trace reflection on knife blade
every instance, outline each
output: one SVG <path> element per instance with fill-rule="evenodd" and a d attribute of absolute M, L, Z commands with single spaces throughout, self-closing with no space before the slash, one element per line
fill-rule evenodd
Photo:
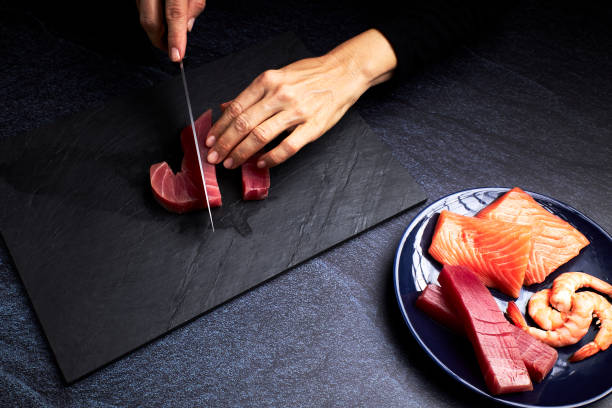
<path fill-rule="evenodd" d="M 196 133 L 192 110 L 189 93 L 183 64 L 183 61 L 180 61 L 180 67 L 181 73 L 189 115 L 195 146 L 201 178 L 203 188 L 206 202 L 213 232 L 215 231 L 214 226 L 206 184 L 204 173 L 203 171 L 202 160 L 198 143 Z"/>

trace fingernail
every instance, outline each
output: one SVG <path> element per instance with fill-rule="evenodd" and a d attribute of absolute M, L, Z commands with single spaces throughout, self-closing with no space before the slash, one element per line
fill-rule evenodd
<path fill-rule="evenodd" d="M 225 160 L 223 164 L 225 168 L 231 168 L 233 164 L 233 159 L 231 158 L 229 158 Z"/>
<path fill-rule="evenodd" d="M 213 152 L 210 152 L 207 158 L 208 162 L 212 164 L 216 164 L 216 162 L 218 159 L 218 153 L 215 151 L 211 151 Z"/>
<path fill-rule="evenodd" d="M 216 139 L 215 136 L 212 135 L 208 137 L 206 141 L 206 146 L 208 147 L 212 147 L 214 144 Z"/>
<path fill-rule="evenodd" d="M 171 57 L 172 61 L 177 62 L 181 61 L 180 60 L 180 54 L 178 49 L 174 47 L 171 50 Z"/>
<path fill-rule="evenodd" d="M 191 32 L 195 21 L 195 18 L 191 18 L 188 22 L 187 27 L 188 27 L 188 31 Z"/>
<path fill-rule="evenodd" d="M 266 164 L 265 161 L 261 160 L 257 162 L 257 167 L 260 168 L 264 168 Z"/>

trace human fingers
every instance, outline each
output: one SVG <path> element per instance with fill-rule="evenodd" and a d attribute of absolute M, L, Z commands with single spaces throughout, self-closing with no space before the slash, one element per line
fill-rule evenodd
<path fill-rule="evenodd" d="M 139 0 L 137 3 L 139 14 L 140 23 L 151 42 L 154 46 L 163 50 L 167 50 L 167 45 L 163 40 L 165 29 L 163 21 L 163 6 L 161 0 Z"/>
<path fill-rule="evenodd" d="M 234 99 L 228 102 L 223 103 L 221 107 L 223 111 L 221 117 L 213 124 L 206 142 L 207 147 L 212 148 L 218 139 L 232 122 L 237 117 L 252 105 L 262 99 L 268 90 L 275 88 L 282 78 L 283 74 L 278 70 L 267 70 L 261 74 L 245 89 Z"/>
<path fill-rule="evenodd" d="M 225 130 L 217 139 L 214 145 L 209 151 L 208 160 L 212 163 L 219 163 L 225 160 L 224 166 L 230 168 L 234 168 L 234 159 L 227 156 L 242 140 L 261 124 L 280 111 L 280 106 L 270 103 L 270 101 L 264 98 L 235 117 Z M 259 129 L 255 131 L 263 140 L 267 136 L 263 134 L 263 129 Z M 225 111 L 229 111 L 236 102 L 235 99 Z"/>
<path fill-rule="evenodd" d="M 177 62 L 181 61 L 185 54 L 187 38 L 187 22 L 189 5 L 188 0 L 166 0 L 166 20 L 168 28 L 168 43 L 169 57 L 173 62 Z"/>
<path fill-rule="evenodd" d="M 207 147 L 213 148 L 220 135 L 222 135 L 232 122 L 236 118 L 252 105 L 261 100 L 265 94 L 266 90 L 264 85 L 264 81 L 260 80 L 261 75 L 257 78 L 233 100 L 221 104 L 222 114 L 220 118 L 214 123 L 208 135 L 206 142 Z"/>
<path fill-rule="evenodd" d="M 268 167 L 272 167 L 282 163 L 294 155 L 306 145 L 320 136 L 322 132 L 314 125 L 307 122 L 296 127 L 294 131 L 288 136 L 276 147 L 260 157 L 257 163 L 257 167 L 261 168 Z"/>
<path fill-rule="evenodd" d="M 189 0 L 189 6 L 187 26 L 188 31 L 191 32 L 194 24 L 195 20 L 204 9 L 206 4 L 206 0 Z"/>
<path fill-rule="evenodd" d="M 229 106 L 232 101 L 231 100 L 220 104 L 220 107 L 222 111 L 226 111 L 224 110 Z"/>
<path fill-rule="evenodd" d="M 224 162 L 224 166 L 231 169 L 235 168 L 241 165 L 252 156 L 263 148 L 267 144 L 274 139 L 285 130 L 292 128 L 304 121 L 303 117 L 293 114 L 288 111 L 281 111 L 255 127 L 251 131 L 230 153 L 228 157 Z"/>

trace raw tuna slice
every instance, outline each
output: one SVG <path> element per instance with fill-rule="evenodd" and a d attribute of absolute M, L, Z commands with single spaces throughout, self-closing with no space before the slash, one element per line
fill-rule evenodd
<path fill-rule="evenodd" d="M 554 348 L 536 339 L 514 325 L 509 324 L 513 335 L 517 343 L 522 360 L 526 367 L 533 382 L 541 382 L 551 370 L 558 358 L 558 353 Z M 435 320 L 458 333 L 465 334 L 462 323 L 453 310 L 448 304 L 443 295 L 440 286 L 433 284 L 429 284 L 422 292 L 416 300 L 416 305 L 427 314 Z"/>
<path fill-rule="evenodd" d="M 526 271 L 524 283 L 526 285 L 543 282 L 549 274 L 580 253 L 581 249 L 589 244 L 589 240 L 570 224 L 546 210 L 528 194 L 519 188 L 515 187 L 478 213 L 477 217 L 515 223 L 522 225 L 528 225 L 532 227 L 532 246 Z"/>
<path fill-rule="evenodd" d="M 242 181 L 242 195 L 244 200 L 261 200 L 267 198 L 270 185 L 270 173 L 268 168 L 258 168 L 256 164 L 258 159 L 257 157 L 254 157 L 245 162 L 241 167 Z"/>
<path fill-rule="evenodd" d="M 256 166 L 257 160 L 258 158 L 253 157 L 247 161 L 241 166 L 242 184 L 242 192 L 243 200 L 261 200 L 267 198 L 270 185 L 270 174 L 268 168 L 261 169 Z M 228 101 L 220 104 L 221 111 L 225 111 L 232 101 Z"/>
<path fill-rule="evenodd" d="M 181 171 L 175 174 L 166 162 L 158 163 L 151 166 L 150 171 L 150 180 L 154 196 L 163 207 L 172 212 L 181 213 L 206 208 L 203 186 L 201 180 L 197 155 L 190 125 L 181 131 L 181 143 L 184 155 L 181 166 Z M 196 133 L 202 159 L 203 169 L 206 181 L 206 187 L 211 207 L 219 207 L 222 203 L 221 196 L 216 177 L 215 166 L 208 163 L 205 158 L 208 150 L 205 145 L 205 139 L 211 126 L 212 113 L 209 109 L 195 121 Z"/>
<path fill-rule="evenodd" d="M 533 389 L 529 374 L 522 360 L 519 349 L 511 328 L 490 292 L 469 268 L 461 266 L 446 266 L 442 270 L 438 278 L 444 297 L 456 312 L 457 316 L 463 323 L 464 330 L 474 349 L 486 384 L 490 392 L 495 395 L 505 393 L 528 391 Z"/>
<path fill-rule="evenodd" d="M 536 339 L 516 326 L 509 324 L 512 329 L 523 360 L 533 382 L 539 382 L 543 380 L 552 369 L 558 358 L 558 352 L 552 347 Z"/>
<path fill-rule="evenodd" d="M 460 215 L 445 210 L 441 212 L 437 222 L 429 252 L 439 262 L 444 265 L 463 265 L 471 268 L 486 286 L 498 289 L 502 292 L 513 297 L 518 297 L 522 286 L 531 248 L 531 227 L 494 220 L 488 220 Z"/>
<path fill-rule="evenodd" d="M 426 287 L 417 298 L 415 303 L 417 307 L 423 311 L 428 315 L 446 327 L 458 333 L 464 334 L 463 322 L 457 318 L 456 314 L 448 304 L 444 297 L 440 286 L 433 284 L 426 285 Z"/>

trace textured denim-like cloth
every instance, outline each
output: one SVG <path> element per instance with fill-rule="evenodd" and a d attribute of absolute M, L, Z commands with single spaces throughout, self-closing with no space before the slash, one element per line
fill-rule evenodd
<path fill-rule="evenodd" d="M 462 387 L 429 359 L 410 334 L 398 310 L 392 283 L 393 258 L 402 233 L 419 208 L 396 217 L 254 289 L 69 386 L 65 385 L 5 245 L 0 245 L 0 406 L 99 407 L 122 406 L 277 406 L 468 407 L 489 402 Z M 380 86 L 366 93 L 355 107 L 433 200 L 455 191 L 480 186 L 518 186 L 558 198 L 582 210 L 607 230 L 612 230 L 611 117 L 612 96 L 610 10 L 578 10 L 527 3 L 513 11 L 495 34 L 470 47 L 459 48 L 450 58 L 402 82 Z M 31 13 L 5 8 L 0 9 L 0 101 L 0 137 L 13 137 L 75 112 L 100 106 L 130 92 L 149 87 L 179 73 L 161 54 L 141 63 L 113 56 L 52 32 L 48 24 Z M 342 3 L 260 2 L 211 2 L 190 36 L 187 64 L 197 66 L 285 31 L 294 31 L 314 53 L 321 53 L 364 29 L 363 18 L 349 14 Z M 598 407 L 612 406 L 609 398 L 593 404 Z"/>

